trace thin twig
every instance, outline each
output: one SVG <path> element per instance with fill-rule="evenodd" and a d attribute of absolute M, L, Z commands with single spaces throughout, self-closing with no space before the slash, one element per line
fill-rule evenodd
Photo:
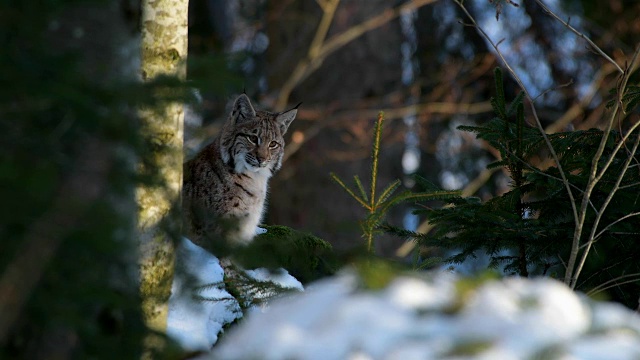
<path fill-rule="evenodd" d="M 618 152 L 626 143 L 629 137 L 631 136 L 632 132 L 640 126 L 640 122 L 636 122 L 629 130 L 627 133 L 616 146 L 613 150 L 606 162 L 599 173 L 596 178 L 596 182 L 599 182 L 609 167 L 613 162 Z M 633 159 L 633 153 L 630 153 L 630 158 Z M 638 134 L 637 139 L 640 138 L 640 134 Z"/>
<path fill-rule="evenodd" d="M 312 58 L 316 57 L 321 50 L 330 26 L 332 22 L 337 8 L 341 0 L 327 0 L 323 5 L 321 4 L 324 13 L 319 24 L 314 37 L 310 46 L 308 56 Z"/>
<path fill-rule="evenodd" d="M 580 289 L 590 280 L 595 277 L 605 272 L 609 273 L 609 270 L 634 258 L 633 254 L 630 255 L 620 260 L 613 264 L 607 266 L 607 267 L 599 269 L 599 270 L 593 273 L 587 278 L 583 280 L 582 280 L 581 284 L 577 285 L 577 288 Z"/>
<path fill-rule="evenodd" d="M 601 84 L 607 75 L 609 75 L 614 71 L 614 67 L 606 63 L 597 73 L 594 78 L 589 87 L 589 90 L 580 102 L 575 104 L 553 123 L 547 126 L 544 130 L 548 133 L 555 133 L 565 128 L 571 121 L 584 113 L 584 109 L 590 104 L 598 90 L 602 86 Z"/>
<path fill-rule="evenodd" d="M 595 239 L 596 239 L 603 235 L 602 234 L 608 230 L 614 225 L 630 217 L 636 216 L 640 215 L 640 212 L 635 212 L 626 215 L 616 220 L 608 225 L 603 229 L 595 235 Z"/>
<path fill-rule="evenodd" d="M 588 296 L 592 296 L 598 293 L 608 289 L 612 287 L 634 282 L 640 279 L 640 273 L 635 273 L 633 274 L 629 274 L 623 275 L 613 279 L 607 281 L 595 287 L 586 293 Z M 621 283 L 617 283 L 617 281 L 621 280 L 626 278 L 632 278 Z M 612 283 L 616 283 L 609 287 L 608 285 Z"/>
<path fill-rule="evenodd" d="M 567 22 L 563 20 L 549 9 L 541 0 L 535 0 L 541 6 L 545 13 L 554 18 L 560 22 L 566 27 L 588 43 L 594 50 L 604 58 L 615 66 L 620 73 L 624 73 L 623 69 L 610 57 L 599 47 L 588 37 L 581 32 L 576 29 Z"/>
<path fill-rule="evenodd" d="M 562 88 L 568 87 L 574 83 L 572 78 L 570 80 L 563 84 L 557 85 L 559 86 L 552 87 L 542 92 L 534 98 L 532 99 L 534 102 L 541 97 L 552 91 L 556 91 Z"/>
<path fill-rule="evenodd" d="M 624 189 L 633 187 L 638 186 L 640 185 L 640 182 L 634 182 L 636 183 L 628 184 L 629 185 L 620 186 L 619 190 L 620 189 Z M 631 169 L 632 167 L 633 166 L 628 167 Z"/>
<path fill-rule="evenodd" d="M 587 203 L 596 185 L 604 175 L 619 150 L 626 141 L 626 140 L 640 123 L 635 124 L 618 144 L 599 173 L 598 172 L 598 164 L 604 152 L 609 134 L 611 133 L 615 120 L 619 114 L 618 110 L 622 108 L 622 97 L 625 91 L 629 78 L 633 72 L 640 52 L 640 46 L 638 46 L 627 69 L 623 73 L 619 81 L 617 100 L 614 105 L 612 112 L 595 155 L 593 159 L 588 181 L 584 193 L 580 209 L 578 220 L 578 224 L 574 231 L 574 237 L 569 259 L 567 272 L 565 274 L 565 283 L 572 288 L 575 288 L 580 271 L 581 272 L 594 240 L 594 233 L 597 229 L 597 225 L 610 199 L 617 190 L 622 177 L 627 170 L 633 156 L 629 156 L 619 178 L 615 188 L 609 194 L 605 203 L 601 208 L 600 212 L 596 216 L 596 220 L 579 262 L 576 266 L 579 254 L 580 247 L 580 240 L 587 214 Z M 634 146 L 637 149 L 638 140 Z"/>
<path fill-rule="evenodd" d="M 303 132 L 303 139 L 299 142 L 293 142 L 287 145 L 285 149 L 284 162 L 297 152 L 302 146 L 302 145 L 321 133 L 321 130 L 335 124 L 341 124 L 345 121 L 357 118 L 374 118 L 381 110 L 385 115 L 385 121 L 391 121 L 395 119 L 401 119 L 408 114 L 416 113 L 423 114 L 478 114 L 490 112 L 492 108 L 489 102 L 467 103 L 441 102 L 428 102 L 417 104 L 400 107 L 374 110 L 375 109 L 341 110 L 334 113 L 322 111 L 306 110 L 313 115 L 305 117 L 300 117 L 299 121 L 314 121 L 315 124 Z"/>
<path fill-rule="evenodd" d="M 579 275 L 583 267 L 592 245 L 597 240 L 596 232 L 600 221 L 606 209 L 619 188 L 619 186 L 622 181 L 630 163 L 634 156 L 634 155 L 640 144 L 640 137 L 639 135 L 634 143 L 632 153 L 627 158 L 619 175 L 611 191 L 610 191 L 594 221 L 591 232 L 584 251 L 573 276 L 573 280 L 571 284 L 571 288 L 575 288 Z M 612 224 L 614 224 L 622 219 L 619 219 Z"/>

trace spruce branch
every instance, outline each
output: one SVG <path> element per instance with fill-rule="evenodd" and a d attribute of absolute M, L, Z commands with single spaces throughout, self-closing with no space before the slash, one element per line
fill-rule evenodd
<path fill-rule="evenodd" d="M 0 346 L 5 346 L 10 331 L 28 304 L 28 299 L 47 270 L 48 265 L 53 261 L 64 241 L 83 220 L 85 212 L 102 196 L 107 186 L 106 180 L 114 161 L 111 156 L 107 142 L 92 137 L 83 144 L 84 152 L 79 156 L 70 172 L 55 195 L 51 209 L 33 222 L 28 230 L 17 254 L 7 265 L 0 278 Z"/>
<path fill-rule="evenodd" d="M 368 197 L 360 179 L 359 176 L 355 175 L 354 176 L 354 182 L 360 193 L 361 197 L 365 202 L 369 201 Z"/>
<path fill-rule="evenodd" d="M 378 166 L 382 127 L 384 120 L 384 112 L 379 112 L 374 128 L 374 138 L 371 155 L 372 159 L 370 183 L 370 196 L 367 198 L 366 192 L 358 176 L 354 176 L 356 187 L 362 196 L 359 196 L 352 190 L 334 173 L 330 174 L 331 178 L 336 182 L 353 198 L 369 211 L 368 215 L 361 225 L 366 242 L 367 246 L 367 251 L 373 252 L 373 241 L 374 233 L 379 224 L 380 219 L 384 216 L 384 212 L 380 212 L 380 200 L 376 198 L 376 191 L 378 171 Z M 386 188 L 381 197 L 387 198 L 399 187 L 399 182 L 394 182 Z"/>
<path fill-rule="evenodd" d="M 577 228 L 582 226 L 579 223 L 578 209 L 576 203 L 570 184 L 560 162 L 559 158 L 546 133 L 541 123 L 532 97 L 524 85 L 521 79 L 507 61 L 499 47 L 478 24 L 463 4 L 461 0 L 454 0 L 470 20 L 472 25 L 480 34 L 484 38 L 490 43 L 507 69 L 524 93 L 529 102 L 532 114 L 536 125 L 556 165 L 570 200 L 574 219 Z M 574 243 L 572 247 L 577 251 L 579 240 L 574 237 Z M 569 285 L 569 277 L 565 277 L 565 283 Z M 570 262 L 568 272 L 570 272 L 570 269 L 574 264 Z"/>
<path fill-rule="evenodd" d="M 354 176 L 355 187 L 360 194 L 359 197 L 355 191 L 350 188 L 334 173 L 330 174 L 331 178 L 342 187 L 345 191 L 368 211 L 368 213 L 363 221 L 361 221 L 361 226 L 368 252 L 372 253 L 374 250 L 374 235 L 379 231 L 384 230 L 383 221 L 386 214 L 391 207 L 404 202 L 413 201 L 413 202 L 430 200 L 445 199 L 451 198 L 459 196 L 459 192 L 455 191 L 443 191 L 430 188 L 425 192 L 416 193 L 409 191 L 405 191 L 395 195 L 396 190 L 401 186 L 401 180 L 396 180 L 387 185 L 379 195 L 376 190 L 377 186 L 381 140 L 384 118 L 384 113 L 380 112 L 375 123 L 371 155 L 371 170 L 369 194 L 367 198 L 367 193 L 358 176 Z M 427 181 L 419 178 L 418 178 L 418 183 L 423 183 Z"/>
<path fill-rule="evenodd" d="M 331 178 L 337 183 L 353 198 L 359 203 L 367 210 L 371 210 L 370 205 L 364 200 L 356 195 L 335 173 L 330 173 Z"/>
<path fill-rule="evenodd" d="M 395 191 L 401 184 L 401 180 L 395 180 L 395 181 L 388 185 L 387 187 L 382 193 L 379 197 L 375 205 L 378 207 L 388 199 Z"/>
<path fill-rule="evenodd" d="M 480 188 L 486 184 L 493 174 L 499 170 L 497 167 L 492 169 L 485 169 L 482 171 L 459 192 L 460 197 L 469 197 L 476 193 Z M 395 254 L 398 258 L 403 258 L 409 255 L 416 247 L 416 241 L 406 242 L 396 249 Z M 433 229 L 433 225 L 426 218 L 417 228 L 416 233 L 421 234 L 425 234 L 429 232 Z M 445 207 L 451 207 L 448 203 Z"/>
<path fill-rule="evenodd" d="M 374 135 L 374 139 L 372 149 L 372 158 L 371 181 L 371 185 L 370 206 L 372 209 L 376 206 L 375 196 L 377 179 L 378 165 L 382 127 L 384 120 L 384 113 L 380 112 L 378 116 L 377 120 L 375 124 Z"/>
<path fill-rule="evenodd" d="M 529 101 L 530 107 L 537 127 L 540 132 L 551 155 L 558 169 L 568 194 L 571 200 L 574 219 L 577 219 L 577 211 L 573 194 L 565 173 L 560 163 L 558 156 L 547 135 L 543 128 L 533 101 L 533 97 L 529 93 L 521 79 L 507 61 L 503 54 L 499 49 L 498 46 L 478 24 L 463 4 L 461 0 L 454 0 L 471 21 L 471 26 L 475 28 L 480 34 L 484 38 L 489 42 L 494 49 L 504 65 L 522 90 Z"/>

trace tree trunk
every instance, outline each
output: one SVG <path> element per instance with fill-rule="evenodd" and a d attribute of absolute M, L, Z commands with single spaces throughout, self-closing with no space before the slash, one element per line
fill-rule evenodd
<path fill-rule="evenodd" d="M 166 332 L 168 309 L 168 301 L 171 291 L 174 263 L 174 243 L 171 235 L 180 234 L 181 220 L 179 209 L 182 179 L 183 107 L 181 103 L 164 103 L 153 109 L 141 109 L 143 133 L 151 145 L 142 166 L 151 166 L 161 182 L 160 186 L 139 187 L 137 193 L 139 209 L 139 220 L 141 260 L 141 290 L 143 313 L 147 326 L 151 329 L 162 333 Z M 142 0 L 142 79 L 149 81 L 160 75 L 176 76 L 181 79 L 185 79 L 186 75 L 188 0 Z M 155 347 L 148 342 L 147 346 Z"/>

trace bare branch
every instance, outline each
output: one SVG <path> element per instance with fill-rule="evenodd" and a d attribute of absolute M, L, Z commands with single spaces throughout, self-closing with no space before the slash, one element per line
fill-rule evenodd
<path fill-rule="evenodd" d="M 598 293 L 606 290 L 613 287 L 630 283 L 640 280 L 640 273 L 635 273 L 633 274 L 629 274 L 623 275 L 613 279 L 607 281 L 597 286 L 586 293 L 587 296 L 592 296 Z M 628 279 L 622 282 L 617 282 L 623 279 Z M 609 284 L 614 283 L 613 286 Z"/>
<path fill-rule="evenodd" d="M 330 24 L 336 9 L 332 6 L 337 6 L 338 0 L 326 0 L 318 3 L 323 8 L 324 14 L 320 24 L 316 32 L 307 57 L 300 60 L 289 77 L 282 86 L 275 107 L 275 111 L 281 111 L 286 107 L 290 95 L 294 88 L 321 66 L 323 61 L 331 54 L 345 45 L 361 36 L 367 32 L 382 26 L 394 19 L 404 12 L 411 11 L 438 0 L 413 0 L 403 4 L 395 8 L 390 8 L 384 11 L 380 14 L 353 27 L 341 33 L 336 35 L 325 41 L 326 32 Z"/>
<path fill-rule="evenodd" d="M 597 239 L 601 237 L 599 236 L 602 236 L 604 232 L 608 231 L 612 226 L 626 219 L 631 217 L 640 215 L 640 212 L 634 212 L 636 213 L 631 213 L 624 216 L 620 218 L 606 226 L 606 227 L 596 234 L 594 238 Z"/>
<path fill-rule="evenodd" d="M 533 99 L 534 102 L 541 97 L 542 97 L 548 93 L 551 92 L 558 90 L 562 88 L 568 87 L 573 84 L 573 79 L 571 79 L 567 82 L 559 85 L 548 89 L 542 92 Z"/>
<path fill-rule="evenodd" d="M 329 6 L 329 4 L 328 4 L 330 0 L 316 0 L 316 1 L 323 11 L 326 11 L 327 6 Z"/>
<path fill-rule="evenodd" d="M 332 22 L 337 8 L 341 0 L 327 0 L 321 6 L 324 13 L 316 31 L 316 33 L 312 42 L 309 49 L 309 58 L 313 58 L 317 56 L 320 51 L 325 40 L 330 26 Z"/>
<path fill-rule="evenodd" d="M 609 202 L 617 190 L 624 174 L 628 170 L 630 163 L 633 158 L 633 153 L 629 155 L 614 188 L 609 194 L 605 202 L 596 216 L 596 219 L 580 260 L 576 267 L 576 262 L 581 248 L 580 243 L 583 228 L 587 213 L 587 204 L 593 190 L 608 168 L 619 150 L 623 146 L 630 135 L 640 124 L 640 122 L 635 124 L 618 144 L 610 156 L 598 175 L 598 164 L 603 154 L 610 132 L 622 106 L 622 97 L 625 91 L 629 78 L 633 72 L 640 53 L 640 46 L 638 46 L 627 69 L 623 73 L 619 81 L 618 92 L 618 98 L 614 105 L 612 112 L 595 155 L 593 159 L 588 181 L 584 193 L 580 209 L 577 225 L 574 232 L 574 237 L 567 269 L 564 282 L 574 289 L 580 273 L 583 267 L 592 245 L 595 240 L 594 235 L 601 217 Z M 633 149 L 637 149 L 640 138 L 638 137 Z"/>
<path fill-rule="evenodd" d="M 554 18 L 560 22 L 566 27 L 588 43 L 595 51 L 608 61 L 613 64 L 620 73 L 624 73 L 623 69 L 610 57 L 588 37 L 570 25 L 568 21 L 563 20 L 549 9 L 541 0 L 535 0 L 543 9 L 545 13 Z"/>
<path fill-rule="evenodd" d="M 612 189 L 605 200 L 599 211 L 596 215 L 589 238 L 586 244 L 586 247 L 576 268 L 571 284 L 570 283 L 571 288 L 575 288 L 576 282 L 585 263 L 591 247 L 598 237 L 596 233 L 599 223 L 605 211 L 615 194 L 618 190 L 621 183 L 640 143 L 640 136 L 637 136 L 631 153 L 627 158 Z M 617 220 L 605 228 L 603 231 L 605 231 L 614 224 L 634 214 L 631 214 L 623 217 Z"/>
<path fill-rule="evenodd" d="M 489 102 L 467 103 L 439 102 L 426 102 L 428 103 L 417 104 L 401 107 L 382 109 L 364 109 L 339 111 L 334 114 L 329 115 L 322 111 L 316 111 L 310 110 L 312 115 L 306 117 L 302 116 L 296 121 L 305 120 L 316 121 L 316 123 L 308 129 L 304 131 L 299 141 L 294 141 L 285 148 L 285 161 L 298 151 L 302 145 L 312 139 L 319 134 L 321 130 L 332 125 L 356 118 L 373 118 L 381 111 L 385 113 L 385 118 L 388 120 L 400 119 L 407 115 L 416 113 L 421 114 L 477 114 L 490 112 L 492 108 Z"/>
<path fill-rule="evenodd" d="M 619 190 L 620 189 L 624 189 L 629 188 L 636 186 L 639 186 L 640 184 L 640 182 L 635 182 L 637 183 L 627 184 L 629 185 L 620 186 Z M 628 167 L 631 169 L 632 167 L 633 166 Z"/>
<path fill-rule="evenodd" d="M 588 107 L 607 75 L 609 75 L 615 71 L 613 66 L 607 64 L 598 71 L 589 87 L 589 90 L 580 102 L 575 104 L 553 123 L 544 128 L 547 133 L 552 133 L 557 132 L 565 128 L 571 121 L 584 113 L 584 109 Z"/>

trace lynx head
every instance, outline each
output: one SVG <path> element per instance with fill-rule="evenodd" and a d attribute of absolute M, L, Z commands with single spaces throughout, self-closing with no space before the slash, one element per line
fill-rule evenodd
<path fill-rule="evenodd" d="M 229 164 L 238 173 L 256 173 L 269 177 L 276 171 L 280 169 L 284 152 L 284 135 L 297 113 L 297 107 L 281 113 L 273 113 L 265 111 L 255 111 L 248 98 L 244 93 L 236 99 L 229 117 L 222 129 L 220 145 L 221 157 L 225 164 Z"/>

